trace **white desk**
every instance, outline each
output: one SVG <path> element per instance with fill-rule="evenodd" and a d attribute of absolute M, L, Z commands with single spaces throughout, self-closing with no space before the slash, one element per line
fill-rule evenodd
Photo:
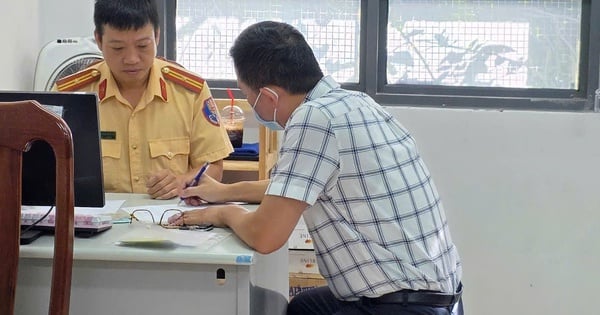
<path fill-rule="evenodd" d="M 179 247 L 172 249 L 151 249 L 117 246 L 113 243 L 131 228 L 128 224 L 116 224 L 109 230 L 90 238 L 75 238 L 74 259 L 70 314 L 100 315 L 115 314 L 141 315 L 162 314 L 285 314 L 288 296 L 288 259 L 286 246 L 268 256 L 256 253 L 233 235 L 207 250 Z M 21 246 L 17 292 L 16 315 L 46 314 L 48 305 L 53 241 L 52 236 L 44 236 L 28 245 Z M 162 201 L 149 200 L 145 195 L 125 194 L 107 194 L 107 199 L 126 199 L 125 207 L 147 204 L 158 204 Z M 216 282 L 216 273 L 219 268 L 225 271 L 226 280 L 223 285 Z M 225 229 L 214 229 L 220 233 L 231 233 Z M 256 206 L 248 205 L 249 210 Z M 164 202 L 172 204 L 173 200 Z"/>

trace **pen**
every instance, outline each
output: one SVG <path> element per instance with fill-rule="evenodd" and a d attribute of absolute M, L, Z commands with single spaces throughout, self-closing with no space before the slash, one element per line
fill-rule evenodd
<path fill-rule="evenodd" d="M 209 162 L 206 162 L 200 169 L 199 171 L 192 181 L 190 185 L 186 183 L 186 187 L 197 186 L 199 182 L 201 177 L 209 167 Z M 180 201 L 179 203 L 185 199 L 182 197 L 180 197 Z"/>
<path fill-rule="evenodd" d="M 187 184 L 186 187 L 194 186 L 197 186 L 201 177 L 205 172 L 208 168 L 209 164 L 207 161 L 201 168 L 197 174 L 194 178 L 192 182 L 189 186 Z"/>

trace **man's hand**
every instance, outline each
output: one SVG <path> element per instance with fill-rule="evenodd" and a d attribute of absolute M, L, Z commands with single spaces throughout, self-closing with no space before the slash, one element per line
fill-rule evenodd
<path fill-rule="evenodd" d="M 184 199 L 187 205 L 198 206 L 204 201 L 212 203 L 220 203 L 230 201 L 223 197 L 224 193 L 225 185 L 221 183 L 209 176 L 202 176 L 199 181 L 197 186 L 193 186 L 183 189 L 180 197 Z"/>
<path fill-rule="evenodd" d="M 238 205 L 215 205 L 201 209 L 197 209 L 185 211 L 182 213 L 175 214 L 168 218 L 168 223 L 171 225 L 190 225 L 211 224 L 216 227 L 227 227 L 227 224 L 223 220 L 221 211 L 227 211 L 237 213 L 238 215 L 243 214 L 248 212 L 248 210 Z"/>
<path fill-rule="evenodd" d="M 178 196 L 180 191 L 185 187 L 184 182 L 180 179 L 170 170 L 166 169 L 163 169 L 149 175 L 146 182 L 147 192 L 153 199 L 170 199 Z"/>

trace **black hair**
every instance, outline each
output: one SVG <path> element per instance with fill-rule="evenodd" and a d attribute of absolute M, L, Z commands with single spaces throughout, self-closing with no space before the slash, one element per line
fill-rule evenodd
<path fill-rule="evenodd" d="M 94 8 L 94 20 L 96 31 L 100 37 L 104 34 L 104 25 L 108 25 L 118 30 L 137 30 L 150 23 L 154 28 L 156 34 L 159 30 L 159 17 L 157 7 L 154 0 L 96 0 Z"/>
<path fill-rule="evenodd" d="M 270 21 L 265 21 L 251 25 L 238 36 L 230 51 L 239 80 L 255 91 L 267 85 L 275 85 L 283 88 L 291 94 L 308 93 L 324 75 L 312 50 L 301 33 L 291 25 L 283 23 Z"/>

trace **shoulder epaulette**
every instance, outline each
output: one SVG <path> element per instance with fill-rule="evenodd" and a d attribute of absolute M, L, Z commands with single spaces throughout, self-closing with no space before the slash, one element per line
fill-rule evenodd
<path fill-rule="evenodd" d="M 166 66 L 162 67 L 161 72 L 163 73 L 163 77 L 168 80 L 180 85 L 193 92 L 198 93 L 202 91 L 204 83 L 203 79 L 189 72 L 179 68 L 172 66 Z"/>
<path fill-rule="evenodd" d="M 184 66 L 173 60 L 167 59 L 165 57 L 161 56 L 157 56 L 156 58 L 163 61 L 174 64 L 175 65 L 176 65 L 181 68 L 185 68 Z"/>
<path fill-rule="evenodd" d="M 89 68 L 76 73 L 57 80 L 56 84 L 58 91 L 73 91 L 81 88 L 91 83 L 100 79 L 100 71 L 94 68 Z"/>

